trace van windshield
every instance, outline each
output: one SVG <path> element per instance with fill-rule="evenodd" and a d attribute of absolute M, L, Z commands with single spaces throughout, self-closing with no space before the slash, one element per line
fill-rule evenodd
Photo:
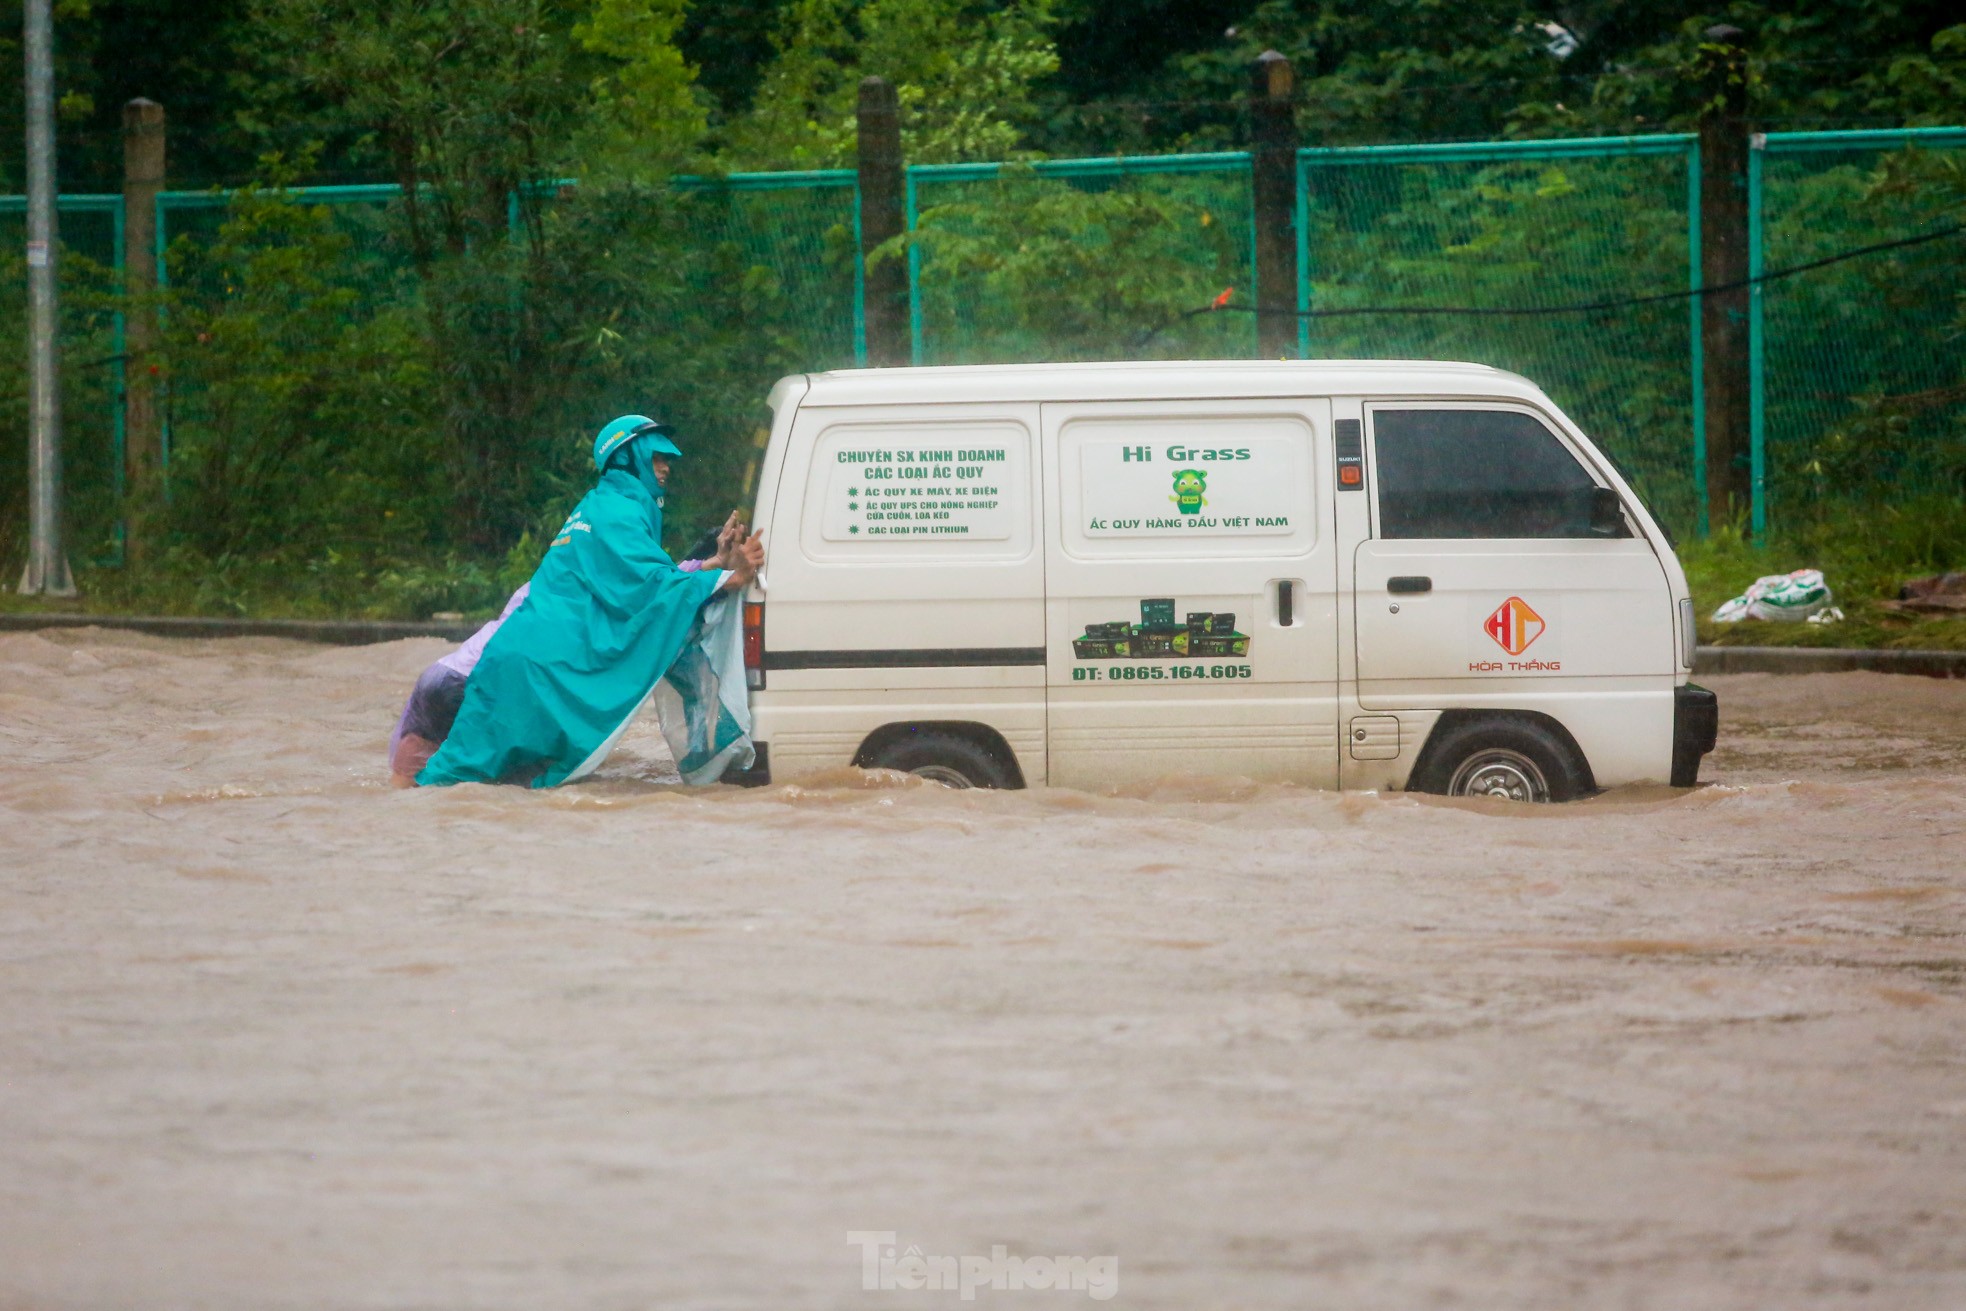
<path fill-rule="evenodd" d="M 1372 420 L 1381 536 L 1388 538 L 1589 538 L 1595 480 L 1547 427 L 1531 415 L 1511 411 L 1439 408 L 1373 410 Z"/>

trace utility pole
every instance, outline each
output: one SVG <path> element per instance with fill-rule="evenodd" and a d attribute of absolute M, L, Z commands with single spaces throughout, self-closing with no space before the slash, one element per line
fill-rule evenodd
<path fill-rule="evenodd" d="M 1702 282 L 1709 286 L 1740 284 L 1749 276 L 1747 178 L 1749 149 L 1747 35 L 1738 27 L 1718 25 L 1704 32 L 1700 88 L 1702 102 L 1699 123 Z M 1733 522 L 1751 503 L 1750 433 L 1749 290 L 1743 285 L 1702 296 L 1700 305 L 1705 405 L 1707 520 L 1713 530 Z"/>
<path fill-rule="evenodd" d="M 858 253 L 864 277 L 864 320 L 867 364 L 874 367 L 906 366 L 912 362 L 906 259 L 888 259 L 876 268 L 867 268 L 867 257 L 883 243 L 901 234 L 905 228 L 904 179 L 897 89 L 881 77 L 869 76 L 860 82 L 857 111 L 857 154 L 860 213 Z"/>
<path fill-rule="evenodd" d="M 140 554 L 146 539 L 142 519 L 154 502 L 163 458 L 155 355 L 160 337 L 156 301 L 156 198 L 166 179 L 166 118 L 164 106 L 142 97 L 128 101 L 123 109 L 124 153 L 124 269 L 129 308 L 125 316 L 125 483 L 130 501 L 128 546 L 133 558 Z"/>
<path fill-rule="evenodd" d="M 31 381 L 29 473 L 30 511 L 29 553 L 19 589 L 22 594 L 67 597 L 76 595 L 63 546 L 60 410 L 56 268 L 57 243 L 53 119 L 54 107 L 50 0 L 25 0 L 24 23 L 28 207 L 26 255 L 30 296 L 29 355 Z"/>
<path fill-rule="evenodd" d="M 1256 289 L 1258 355 L 1266 359 L 1287 357 L 1299 341 L 1296 316 L 1298 281 L 1295 203 L 1297 137 L 1294 113 L 1294 77 L 1288 59 L 1272 49 L 1261 54 L 1251 65 L 1252 178 L 1256 249 Z"/>

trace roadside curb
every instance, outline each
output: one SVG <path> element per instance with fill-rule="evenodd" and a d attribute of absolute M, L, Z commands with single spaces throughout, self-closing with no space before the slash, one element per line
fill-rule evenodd
<path fill-rule="evenodd" d="M 1699 646 L 1692 666 L 1695 674 L 1769 673 L 1784 674 L 1867 671 L 1945 678 L 1966 678 L 1966 651 L 1835 648 L 1799 648 L 1752 646 L 1729 647 Z"/>
<path fill-rule="evenodd" d="M 0 614 L 0 633 L 90 627 L 180 638 L 274 637 L 324 644 L 361 645 L 418 637 L 436 637 L 459 643 L 476 631 L 480 623 L 467 621 L 362 621 L 247 619 L 212 617 L 122 616 L 46 613 Z"/>

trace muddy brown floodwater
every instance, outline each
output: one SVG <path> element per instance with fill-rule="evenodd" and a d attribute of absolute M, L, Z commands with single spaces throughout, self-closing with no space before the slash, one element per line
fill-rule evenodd
<path fill-rule="evenodd" d="M 1079 1257 L 1086 1291 L 980 1290 L 1000 1307 L 1088 1305 L 1112 1256 L 1119 1306 L 1167 1308 L 1966 1308 L 1966 685 L 1875 675 L 1718 678 L 1723 738 L 1698 792 L 1637 791 L 1543 809 L 1180 779 L 1125 793 L 961 793 L 847 770 L 808 786 L 690 792 L 666 785 L 659 736 L 640 732 L 594 782 L 554 793 L 478 788 L 400 794 L 384 787 L 382 742 L 433 641 L 338 650 L 256 640 L 193 643 L 87 631 L 0 639 L 0 1308 L 820 1308 L 961 1306 L 959 1291 L 863 1288 L 864 1233 L 895 1235 L 888 1283 L 973 1256 L 986 1282 L 1025 1258 Z"/>

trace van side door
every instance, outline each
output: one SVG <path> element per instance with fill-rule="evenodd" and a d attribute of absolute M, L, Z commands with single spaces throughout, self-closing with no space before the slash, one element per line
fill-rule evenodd
<path fill-rule="evenodd" d="M 1328 400 L 1044 403 L 1041 415 L 1046 504 L 1046 656 L 1048 757 L 1051 783 L 1087 787 L 1180 774 L 1225 774 L 1337 786 L 1337 551 L 1326 470 L 1331 468 Z"/>
<path fill-rule="evenodd" d="M 1573 735 L 1601 782 L 1667 776 L 1676 660 L 1672 605 L 1666 572 L 1645 537 L 1633 534 L 1621 511 L 1603 516 L 1605 487 L 1557 426 L 1529 406 L 1513 403 L 1399 401 L 1366 406 L 1373 535 L 1356 547 L 1354 571 L 1358 703 L 1370 709 L 1505 709 L 1549 714 Z"/>

